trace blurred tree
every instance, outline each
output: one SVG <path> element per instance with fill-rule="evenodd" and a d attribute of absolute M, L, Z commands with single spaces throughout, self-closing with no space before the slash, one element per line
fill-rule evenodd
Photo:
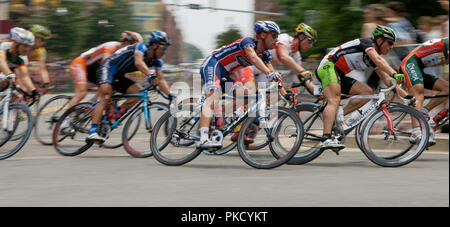
<path fill-rule="evenodd" d="M 191 61 L 194 61 L 198 59 L 202 59 L 204 57 L 202 52 L 198 47 L 194 45 L 189 43 L 185 43 L 186 49 L 186 51 L 191 59 Z"/>
<path fill-rule="evenodd" d="M 219 48 L 225 45 L 227 45 L 241 38 L 242 38 L 242 36 L 239 30 L 236 28 L 232 26 L 231 25 L 230 29 L 216 36 L 216 48 Z"/>
<path fill-rule="evenodd" d="M 351 40 L 359 37 L 363 22 L 363 7 L 368 4 L 375 3 L 385 3 L 389 0 L 379 1 L 381 0 L 361 0 L 360 5 L 351 4 L 359 1 L 343 0 L 277 0 L 287 14 L 287 16 L 276 20 L 285 33 L 294 34 L 296 26 L 301 22 L 305 22 L 318 31 L 318 42 L 310 51 L 301 54 L 305 57 L 311 54 L 317 53 L 322 55 L 326 54 L 327 48 L 331 48 Z M 405 4 L 407 8 L 411 22 L 414 23 L 419 16 L 428 15 L 434 16 L 448 13 L 441 9 L 439 3 L 435 0 L 402 0 Z"/>

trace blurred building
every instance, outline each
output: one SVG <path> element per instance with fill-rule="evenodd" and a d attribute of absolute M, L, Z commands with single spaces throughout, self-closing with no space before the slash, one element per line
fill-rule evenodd
<path fill-rule="evenodd" d="M 277 13 L 281 13 L 281 8 L 277 1 L 275 0 L 255 0 L 254 3 L 254 10 L 257 11 L 261 11 Z M 254 21 L 255 19 L 255 22 L 259 20 L 272 20 L 277 19 L 280 17 L 271 16 L 267 15 L 255 14 Z"/>

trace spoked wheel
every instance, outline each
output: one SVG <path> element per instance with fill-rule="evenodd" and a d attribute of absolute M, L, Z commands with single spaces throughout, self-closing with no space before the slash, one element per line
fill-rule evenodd
<path fill-rule="evenodd" d="M 247 148 L 245 138 L 246 133 L 250 131 L 250 133 L 255 130 L 252 126 L 256 119 L 255 117 L 250 117 L 245 120 L 241 129 L 238 140 L 238 150 L 241 157 L 247 164 L 255 168 L 262 169 L 268 169 L 277 167 L 285 163 L 293 157 L 302 144 L 303 136 L 303 124 L 295 112 L 290 109 L 282 107 L 270 107 L 266 110 L 267 114 L 267 119 L 268 129 L 258 130 L 264 132 L 265 135 L 260 135 L 256 136 L 255 141 L 262 140 L 267 140 L 270 145 L 258 150 L 251 150 Z M 259 119 L 262 125 L 262 118 Z"/>
<path fill-rule="evenodd" d="M 53 141 L 52 136 L 54 127 L 62 114 L 67 110 L 66 107 L 70 100 L 71 100 L 72 96 L 64 95 L 58 95 L 48 100 L 45 104 L 40 107 L 35 119 L 35 126 L 34 135 L 39 142 L 44 145 L 52 145 Z"/>
<path fill-rule="evenodd" d="M 144 109 L 142 108 L 135 112 L 130 116 L 125 125 L 123 129 L 122 136 L 123 145 L 125 150 L 132 156 L 138 158 L 144 158 L 152 156 L 150 145 L 150 138 L 152 126 L 163 114 L 169 111 L 169 106 L 164 103 L 158 103 L 157 102 L 149 104 L 148 109 L 149 109 L 151 118 L 149 122 L 146 122 L 145 114 L 144 113 Z"/>
<path fill-rule="evenodd" d="M 386 167 L 397 167 L 405 165 L 413 161 L 419 157 L 427 146 L 429 134 L 429 126 L 424 116 L 413 108 L 403 105 L 397 104 L 388 108 L 389 115 L 380 110 L 369 117 L 361 130 L 361 134 L 362 150 L 367 157 L 373 162 L 378 165 Z M 413 130 L 413 121 L 418 122 L 418 127 L 414 130 L 420 130 L 421 136 L 415 138 L 411 137 Z"/>
<path fill-rule="evenodd" d="M 17 153 L 25 144 L 30 137 L 33 126 L 33 119 L 32 114 L 28 106 L 22 103 L 10 103 L 8 112 L 4 112 L 2 107 L 0 110 L 0 160 L 2 160 L 10 157 Z M 7 118 L 5 118 L 4 118 L 4 114 L 7 114 Z M 3 119 L 7 119 L 5 123 Z M 3 126 L 7 126 L 4 129 Z M 15 138 L 14 140 L 11 138 Z"/>
<path fill-rule="evenodd" d="M 81 154 L 94 144 L 91 142 L 86 142 L 85 140 L 89 133 L 90 126 L 91 126 L 93 106 L 91 103 L 81 103 L 74 106 L 67 110 L 60 118 L 55 126 L 53 133 L 53 145 L 59 154 L 66 156 L 75 156 Z"/>

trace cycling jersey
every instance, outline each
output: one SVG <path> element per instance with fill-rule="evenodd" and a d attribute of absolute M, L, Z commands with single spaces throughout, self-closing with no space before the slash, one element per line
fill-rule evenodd
<path fill-rule="evenodd" d="M 35 49 L 34 49 L 30 55 L 29 56 L 29 61 L 45 61 L 46 59 L 46 49 L 43 47 Z"/>
<path fill-rule="evenodd" d="M 144 61 L 148 67 L 155 67 L 156 71 L 162 70 L 163 63 L 163 59 L 152 59 L 148 58 L 149 54 L 150 48 L 147 44 L 143 43 L 137 43 L 125 47 L 120 49 L 106 59 L 101 63 L 100 67 L 97 72 L 97 80 L 99 85 L 106 83 L 112 84 L 116 80 L 126 80 L 125 73 L 131 72 L 138 71 L 134 63 L 135 63 L 134 54 L 137 52 L 142 53 L 144 57 Z"/>
<path fill-rule="evenodd" d="M 424 84 L 425 89 L 432 89 L 436 80 L 439 78 L 432 75 L 424 74 L 423 69 L 427 67 L 439 65 L 447 61 L 449 56 L 449 42 L 447 37 L 442 39 L 435 39 L 427 41 L 420 45 L 416 48 L 402 61 L 401 66 L 401 70 L 405 76 L 406 82 L 407 87 L 410 88 L 417 84 Z"/>
<path fill-rule="evenodd" d="M 96 47 L 92 48 L 87 51 L 83 53 L 78 57 L 73 60 L 70 66 L 71 71 L 74 76 L 74 86 L 78 86 L 82 85 L 83 86 L 87 85 L 88 81 L 93 83 L 97 83 L 95 73 L 101 61 L 106 54 L 112 54 L 120 48 L 121 44 L 120 42 L 112 41 L 101 44 Z"/>
<path fill-rule="evenodd" d="M 14 55 L 12 54 L 10 49 L 11 49 L 12 42 L 1 42 L 0 40 L 0 56 L 4 57 L 5 58 L 9 68 L 12 69 L 18 68 L 21 67 L 26 67 L 28 63 L 28 57 L 26 56 L 22 56 Z"/>
<path fill-rule="evenodd" d="M 219 89 L 221 86 L 221 79 L 225 77 L 227 82 L 234 82 L 230 77 L 230 75 L 238 70 L 248 66 L 252 65 L 249 61 L 247 54 L 245 52 L 245 48 L 250 47 L 256 49 L 257 45 L 256 39 L 248 37 L 246 37 L 238 40 L 215 51 L 205 60 L 200 69 L 200 72 L 205 85 L 205 90 L 215 89 Z M 267 50 L 258 55 L 266 65 L 272 62 L 270 54 Z"/>
<path fill-rule="evenodd" d="M 302 61 L 300 52 L 295 48 L 294 42 L 294 38 L 286 34 L 280 34 L 274 49 L 270 49 L 269 52 L 273 63 L 279 64 L 283 64 L 280 59 L 279 48 L 280 45 L 286 46 L 288 50 L 289 56 L 291 56 L 297 64 L 301 65 Z M 265 83 L 269 82 L 265 75 L 261 72 L 254 66 L 250 66 L 239 70 L 235 73 L 237 77 L 239 82 L 245 83 L 251 81 L 259 83 L 261 82 Z"/>

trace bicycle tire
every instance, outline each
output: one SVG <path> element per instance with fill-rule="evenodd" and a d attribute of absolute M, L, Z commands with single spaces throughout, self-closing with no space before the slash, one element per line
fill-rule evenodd
<path fill-rule="evenodd" d="M 409 140 L 410 133 L 403 128 L 408 126 L 408 123 L 404 124 L 397 124 L 393 123 L 396 134 L 393 140 L 389 139 L 391 135 L 384 121 L 385 117 L 382 111 L 379 110 L 370 116 L 367 121 L 362 130 L 362 150 L 366 157 L 374 163 L 380 166 L 387 167 L 399 167 L 407 164 L 417 159 L 427 147 L 429 134 L 429 126 L 424 116 L 413 108 L 399 104 L 387 107 L 392 119 L 394 119 L 395 114 L 406 114 L 418 120 L 420 129 L 422 131 L 422 135 L 418 143 L 412 143 Z M 403 135 L 408 142 L 402 142 L 407 145 L 405 149 L 400 148 L 400 152 L 394 156 L 390 154 L 396 150 L 396 144 L 402 144 L 398 141 L 398 137 Z M 381 146 L 383 141 L 387 141 L 388 148 L 379 148 L 374 145 Z M 381 129 L 381 136 L 385 136 L 381 140 L 376 137 L 380 127 Z M 416 148 L 410 153 L 411 148 L 415 147 L 415 144 L 418 144 Z M 411 119 L 406 119 L 410 126 Z M 373 143 L 369 141 L 369 137 L 375 142 Z M 400 120 L 405 121 L 404 117 L 402 117 Z M 385 151 L 383 152 L 378 152 L 378 150 Z M 381 119 L 380 123 L 377 122 Z M 381 157 L 382 154 L 385 157 Z M 389 154 L 389 156 L 384 155 Z"/>
<path fill-rule="evenodd" d="M 80 154 L 84 152 L 92 146 L 94 142 L 86 142 L 85 138 L 88 134 L 89 129 L 85 128 L 90 126 L 90 120 L 92 117 L 89 111 L 93 107 L 92 103 L 80 103 L 73 106 L 66 111 L 59 119 L 53 131 L 53 145 L 58 153 L 64 156 L 75 156 Z M 61 144 L 68 136 L 61 133 L 61 125 L 65 119 L 69 117 L 72 114 L 76 114 L 70 118 L 70 128 L 74 130 L 73 135 L 70 135 L 73 141 L 73 142 L 66 145 Z M 65 147 L 76 147 L 75 150 L 69 150 Z M 80 134 L 80 138 L 77 137 L 78 143 L 75 138 L 76 134 Z"/>
<path fill-rule="evenodd" d="M 250 117 L 245 120 L 243 124 L 237 141 L 239 154 L 244 162 L 253 167 L 259 169 L 270 169 L 278 167 L 284 164 L 292 158 L 296 154 L 302 143 L 303 137 L 303 125 L 297 114 L 291 109 L 283 107 L 276 107 L 277 115 L 277 119 L 272 119 L 275 123 L 270 130 L 270 133 L 274 140 L 269 142 L 269 148 L 270 152 L 267 152 L 267 155 L 261 155 L 261 152 L 247 149 L 245 143 L 244 137 L 247 130 L 255 120 L 255 117 Z M 287 150 L 280 144 L 284 143 L 286 145 L 291 144 L 290 142 L 286 143 L 284 139 L 289 137 L 285 137 L 280 142 L 281 122 L 289 118 L 295 126 L 295 141 L 292 145 L 292 147 Z M 267 112 L 271 112 L 272 107 L 269 107 Z"/>
<path fill-rule="evenodd" d="M 48 100 L 45 104 L 40 107 L 38 112 L 35 118 L 35 123 L 34 136 L 41 144 L 46 145 L 53 145 L 53 130 L 59 118 L 64 112 L 65 107 L 69 102 L 72 98 L 72 96 L 66 95 L 57 95 Z M 47 113 L 52 113 L 47 116 L 44 117 Z M 46 131 L 50 131 L 49 133 Z"/>
<path fill-rule="evenodd" d="M 144 128 L 147 132 L 143 133 L 151 133 L 150 129 L 146 129 L 146 124 L 142 124 L 141 120 L 143 119 L 145 122 L 145 117 L 140 118 L 144 112 L 144 108 L 140 108 L 131 115 L 127 121 L 123 129 L 122 136 L 122 141 L 125 151 L 133 157 L 138 158 L 145 158 L 149 157 L 153 155 L 150 146 L 150 140 L 148 139 L 148 150 L 141 151 L 130 143 L 131 139 L 135 136 L 140 126 Z M 169 105 L 165 103 L 159 102 L 153 102 L 148 105 L 149 112 L 153 109 L 160 111 L 165 111 L 165 112 L 169 111 Z M 135 123 L 135 129 L 134 127 L 130 134 L 129 130 L 133 123 Z M 154 116 L 157 113 L 150 114 Z M 136 118 L 139 121 L 136 124 Z M 149 123 L 153 124 L 153 121 Z M 145 137 L 146 139 L 150 137 Z"/>
<path fill-rule="evenodd" d="M 170 156 L 180 154 L 176 150 L 167 151 L 167 146 L 170 144 L 174 145 L 172 140 L 177 126 L 177 121 L 170 111 L 162 116 L 155 124 L 151 136 L 151 142 L 150 144 L 153 155 L 157 161 L 163 164 L 170 166 L 177 166 L 185 164 L 191 161 L 197 157 L 202 151 L 200 149 L 196 149 L 192 152 L 185 155 L 183 153 L 181 158 Z M 180 146 L 180 149 L 189 149 L 193 142 L 191 143 L 187 143 L 184 145 Z M 162 135 L 163 142 L 159 143 L 159 136 L 162 131 L 164 131 L 165 135 Z M 164 150 L 168 152 L 161 152 Z M 166 127 L 164 126 L 169 125 Z"/>
<path fill-rule="evenodd" d="M 1 145 L 0 156 L 0 160 L 3 160 L 9 158 L 18 152 L 25 144 L 28 140 L 31 134 L 33 127 L 33 119 L 32 114 L 28 106 L 22 103 L 10 103 L 8 108 L 10 113 L 15 110 L 17 110 L 14 119 L 20 119 L 15 121 L 14 122 L 14 126 L 12 127 L 12 131 L 8 132 L 7 138 Z M 27 119 L 24 127 L 26 127 L 26 131 L 24 135 L 20 136 L 21 139 L 16 146 L 14 144 L 12 148 L 7 147 L 8 142 L 12 143 L 10 138 L 13 137 L 19 127 L 20 121 L 21 123 L 24 115 Z M 3 109 L 0 109 L 0 115 L 2 121 L 3 119 Z M 19 113 L 19 110 L 24 111 L 21 113 Z M 7 151 L 3 150 L 7 149 Z M 5 132 L 4 130 L 1 131 Z M 11 120 L 11 118 L 8 119 Z"/>

